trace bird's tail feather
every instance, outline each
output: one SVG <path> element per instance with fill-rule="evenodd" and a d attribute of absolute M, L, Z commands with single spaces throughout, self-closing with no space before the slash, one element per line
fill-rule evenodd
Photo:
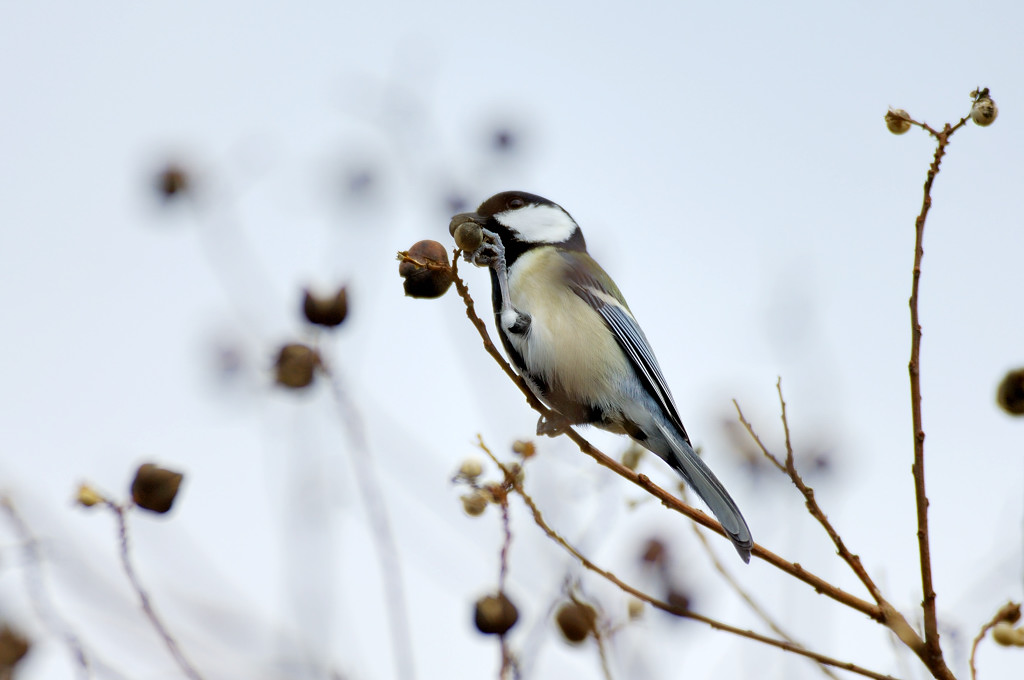
<path fill-rule="evenodd" d="M 677 471 L 704 502 L 718 520 L 743 560 L 748 563 L 753 542 L 751 534 L 746 522 L 736 504 L 715 475 L 699 457 L 688 442 L 670 429 L 659 423 L 658 428 L 669 446 L 670 451 L 668 456 L 656 451 Z"/>

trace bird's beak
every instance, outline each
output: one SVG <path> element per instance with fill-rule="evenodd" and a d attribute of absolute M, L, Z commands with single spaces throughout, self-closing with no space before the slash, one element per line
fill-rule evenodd
<path fill-rule="evenodd" d="M 454 236 L 456 230 L 460 225 L 468 222 L 472 222 L 482 227 L 486 226 L 487 219 L 477 213 L 461 213 L 452 217 L 449 228 L 450 235 Z"/>

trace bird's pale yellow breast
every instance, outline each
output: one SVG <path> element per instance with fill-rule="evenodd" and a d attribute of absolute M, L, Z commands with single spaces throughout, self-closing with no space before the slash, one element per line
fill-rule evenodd
<path fill-rule="evenodd" d="M 541 374 L 553 389 L 564 391 L 568 397 L 611 402 L 622 378 L 628 374 L 628 361 L 600 315 L 569 288 L 565 279 L 568 263 L 554 247 L 535 248 L 519 257 L 512 269 L 510 280 L 511 301 L 514 307 L 532 316 L 530 331 L 525 340 L 515 343 L 527 366 L 533 371 Z"/>

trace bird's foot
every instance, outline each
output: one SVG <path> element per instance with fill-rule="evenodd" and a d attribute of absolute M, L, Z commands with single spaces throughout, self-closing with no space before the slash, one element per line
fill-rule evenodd
<path fill-rule="evenodd" d="M 572 423 L 566 418 L 560 414 L 551 411 L 551 417 L 549 418 L 542 415 L 538 421 L 536 432 L 538 436 L 545 436 L 554 437 L 563 433 L 568 430 Z"/>
<path fill-rule="evenodd" d="M 528 314 L 521 312 L 513 307 L 509 306 L 500 313 L 501 323 L 504 329 L 508 332 L 513 334 L 522 335 L 526 334 L 529 330 L 533 318 Z"/>

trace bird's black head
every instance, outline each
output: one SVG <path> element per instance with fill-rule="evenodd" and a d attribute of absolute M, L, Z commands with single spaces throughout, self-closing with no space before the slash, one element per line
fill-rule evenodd
<path fill-rule="evenodd" d="M 452 230 L 461 222 L 472 221 L 497 234 L 506 250 L 506 262 L 509 267 L 519 255 L 535 247 L 551 245 L 570 250 L 586 251 L 586 245 L 581 230 L 568 212 L 555 203 L 540 196 L 520 191 L 508 191 L 494 195 L 483 202 L 475 213 L 463 213 L 452 218 Z"/>

